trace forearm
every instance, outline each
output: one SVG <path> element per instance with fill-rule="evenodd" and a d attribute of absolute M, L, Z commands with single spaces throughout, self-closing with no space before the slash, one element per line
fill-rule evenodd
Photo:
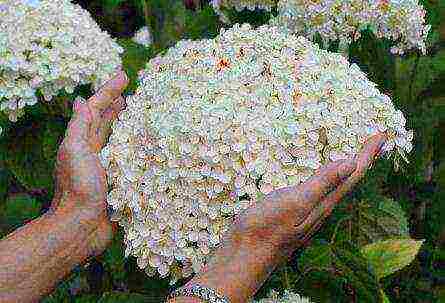
<path fill-rule="evenodd" d="M 85 261 L 87 257 L 96 253 L 89 243 L 96 231 L 90 228 L 91 224 L 86 224 L 87 220 L 94 219 L 83 212 L 75 209 L 58 209 L 53 213 L 47 213 L 26 225 L 18 229 L 0 241 L 0 302 L 36 302 L 42 297 L 52 291 L 59 280 L 63 279 L 76 265 Z"/>

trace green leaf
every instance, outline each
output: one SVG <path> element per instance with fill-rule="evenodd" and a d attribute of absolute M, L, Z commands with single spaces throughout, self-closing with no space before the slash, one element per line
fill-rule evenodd
<path fill-rule="evenodd" d="M 46 189 L 51 193 L 53 189 L 53 172 L 55 165 L 57 151 L 65 132 L 65 123 L 61 121 L 53 119 L 49 119 L 43 122 L 34 120 L 22 121 L 6 139 L 5 162 L 7 167 L 24 187 L 28 189 L 36 189 L 34 188 Z"/>
<path fill-rule="evenodd" d="M 149 19 L 150 26 L 153 30 L 153 46 L 157 53 L 158 52 L 166 48 L 173 46 L 182 36 L 185 32 L 185 20 L 189 10 L 187 10 L 182 0 L 153 0 L 147 2 L 147 10 L 149 13 L 148 19 Z"/>
<path fill-rule="evenodd" d="M 207 5 L 201 10 L 196 11 L 198 12 L 187 11 L 185 22 L 185 29 L 184 38 L 191 39 L 209 39 L 213 38 L 218 35 L 219 31 L 218 17 L 215 12 L 211 7 Z"/>
<path fill-rule="evenodd" d="M 396 57 L 395 70 L 395 88 L 394 95 L 396 95 L 401 102 L 410 103 L 414 101 L 423 90 L 427 89 L 429 85 L 433 83 L 441 74 L 445 73 L 445 50 L 442 50 L 432 56 L 411 56 L 406 58 L 400 57 Z"/>
<path fill-rule="evenodd" d="M 351 243 L 343 242 L 332 247 L 333 254 L 334 258 L 333 263 L 338 270 L 346 277 L 348 282 L 355 290 L 358 302 L 381 302 L 381 296 L 380 287 L 376 276 L 372 269 L 368 266 L 368 262 L 361 254 L 358 248 Z"/>
<path fill-rule="evenodd" d="M 21 194 L 8 197 L 5 204 L 0 208 L 0 236 L 3 236 L 17 228 L 21 226 L 28 221 L 32 220 L 36 218 L 40 215 L 41 208 L 41 204 L 35 199 L 26 194 Z"/>
<path fill-rule="evenodd" d="M 99 303 L 121 303 L 119 302 L 126 303 L 130 302 L 135 303 L 143 303 L 158 302 L 160 301 L 156 298 L 158 301 L 148 296 L 143 295 L 135 293 L 118 292 L 114 291 L 116 292 L 106 292 L 98 302 Z"/>
<path fill-rule="evenodd" d="M 411 239 L 394 239 L 390 240 L 381 241 L 367 245 L 361 249 L 363 255 L 367 258 L 374 268 L 379 279 L 387 276 L 401 269 L 411 263 L 417 254 L 423 242 L 424 241 L 418 241 Z"/>
<path fill-rule="evenodd" d="M 314 243 L 314 244 L 304 250 L 298 261 L 298 264 L 301 271 L 312 269 L 317 269 L 321 270 L 330 268 L 332 264 L 332 253 L 330 245 L 318 243 Z"/>
<path fill-rule="evenodd" d="M 383 303 L 390 303 L 390 301 L 386 294 L 383 292 L 383 290 L 380 292 L 382 293 Z"/>
<path fill-rule="evenodd" d="M 102 0 L 103 2 L 104 7 L 108 9 L 113 9 L 120 5 L 124 0 Z"/>
<path fill-rule="evenodd" d="M 363 245 L 390 238 L 409 238 L 409 233 L 408 222 L 404 212 L 400 205 L 394 200 L 386 198 L 382 198 L 382 200 L 371 204 L 371 202 L 366 201 L 362 201 L 357 205 L 355 219 L 354 217 L 355 238 L 358 244 Z"/>
<path fill-rule="evenodd" d="M 91 294 L 87 294 L 79 297 L 74 300 L 74 303 L 90 303 L 97 302 L 98 300 L 98 296 L 96 295 Z"/>
<path fill-rule="evenodd" d="M 111 276 L 114 285 L 124 282 L 125 283 L 127 279 L 127 273 L 125 267 L 125 262 L 123 242 L 123 235 L 121 229 L 116 235 L 113 240 L 111 244 L 105 251 L 103 255 L 103 264 L 105 269 Z"/>
<path fill-rule="evenodd" d="M 11 175 L 9 171 L 4 167 L 2 167 L 2 163 L 0 159 L 0 204 L 1 206 L 6 198 L 6 197 L 10 183 L 11 183 Z M 1 149 L 0 152 L 1 153 L 2 153 Z"/>
<path fill-rule="evenodd" d="M 367 260 L 362 256 L 360 250 L 351 243 L 347 242 L 340 242 L 342 243 L 326 244 L 319 243 L 306 249 L 298 260 L 298 265 L 302 273 L 315 272 L 335 273 L 334 279 L 339 279 L 339 276 L 343 278 L 346 284 L 353 288 L 359 302 L 380 302 L 380 287 L 377 278 L 372 269 L 368 264 Z M 336 294 L 332 294 L 334 297 Z"/>
<path fill-rule="evenodd" d="M 118 43 L 126 50 L 122 55 L 123 67 L 125 71 L 129 77 L 130 81 L 128 87 L 126 88 L 126 92 L 132 92 L 137 88 L 138 72 L 143 69 L 153 54 L 153 50 L 151 48 L 147 48 L 141 45 L 134 42 L 130 39 L 118 39 Z"/>

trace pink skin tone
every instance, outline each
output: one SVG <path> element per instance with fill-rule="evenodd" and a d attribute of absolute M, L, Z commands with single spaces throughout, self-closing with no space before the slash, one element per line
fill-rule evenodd
<path fill-rule="evenodd" d="M 101 165 L 97 154 L 106 143 L 112 122 L 126 105 L 121 94 L 129 82 L 124 72 L 119 71 L 117 76 L 109 81 L 92 97 L 85 103 L 75 103 L 73 115 L 58 153 L 55 175 L 56 189 L 51 210 L 0 240 L 0 302 L 37 302 L 52 291 L 58 282 L 68 275 L 76 265 L 85 263 L 90 258 L 100 255 L 110 243 L 116 228 L 108 219 L 106 209 L 106 198 L 107 188 L 105 171 Z M 268 194 L 263 203 L 239 215 L 209 264 L 186 285 L 197 283 L 215 289 L 229 298 L 231 302 L 247 302 L 261 286 L 270 273 L 294 251 L 310 239 L 343 196 L 359 182 L 375 159 L 385 141 L 385 136 L 381 133 L 371 138 L 358 157 L 334 162 L 320 169 L 314 177 L 299 186 L 284 188 Z M 203 302 L 198 298 L 180 297 L 168 301 L 181 303 Z"/>

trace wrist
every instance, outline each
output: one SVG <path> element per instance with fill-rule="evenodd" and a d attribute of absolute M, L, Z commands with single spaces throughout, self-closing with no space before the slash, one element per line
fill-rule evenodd
<path fill-rule="evenodd" d="M 70 222 L 66 224 L 72 225 L 73 229 L 76 230 L 85 235 L 84 239 L 85 239 L 84 247 L 88 253 L 88 257 L 92 257 L 101 255 L 111 241 L 113 235 L 111 224 L 108 220 L 106 213 L 100 209 L 95 209 L 88 207 L 84 207 L 85 201 L 76 201 L 76 198 L 68 195 L 63 195 L 58 204 L 57 208 L 52 210 L 49 214 L 54 217 L 60 222 Z"/>

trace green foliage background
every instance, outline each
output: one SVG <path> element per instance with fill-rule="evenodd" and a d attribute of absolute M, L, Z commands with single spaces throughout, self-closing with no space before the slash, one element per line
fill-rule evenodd
<path fill-rule="evenodd" d="M 410 163 L 402 166 L 399 171 L 394 171 L 392 161 L 379 161 L 360 186 L 343 201 L 309 245 L 295 252 L 287 264 L 277 269 L 256 295 L 257 299 L 266 295 L 271 288 L 279 290 L 290 289 L 309 297 L 315 302 L 421 302 L 445 302 L 445 148 L 445 5 L 445 0 L 423 0 L 432 29 L 428 42 L 428 53 L 425 57 L 413 52 L 400 57 L 389 55 L 389 41 L 377 41 L 369 32 L 349 49 L 351 61 L 357 63 L 379 87 L 381 91 L 388 93 L 396 104 L 406 115 L 408 127 L 415 131 L 415 149 L 409 156 Z M 0 140 L 0 238 L 48 210 L 53 192 L 53 172 L 56 153 L 71 115 L 71 102 L 75 95 L 90 96 L 89 87 L 81 87 L 72 95 L 58 95 L 58 101 L 50 105 L 39 105 L 28 109 L 25 116 L 15 124 L 8 123 L 5 116 L 0 116 L 0 125 L 5 130 Z M 143 68 L 148 60 L 183 38 L 197 39 L 215 37 L 223 26 L 207 1 L 191 0 L 95 0 L 91 1 L 76 1 L 89 11 L 103 29 L 111 33 L 126 50 L 122 61 L 132 81 L 125 93 L 132 93 L 137 85 L 137 71 Z M 172 289 L 166 280 L 149 278 L 138 268 L 133 258 L 124 259 L 121 231 L 105 253 L 86 264 L 80 265 L 42 302 L 162 302 Z M 254 25 L 264 24 L 271 15 L 260 11 L 236 13 L 232 11 L 228 13 L 234 22 L 248 22 Z M 149 49 L 134 43 L 130 39 L 136 30 L 148 23 L 154 32 L 154 43 Z M 409 237 L 424 241 L 415 259 L 406 268 L 399 258 L 416 255 L 411 242 L 384 244 L 386 239 L 405 239 Z M 383 241 L 373 248 L 367 244 Z"/>

